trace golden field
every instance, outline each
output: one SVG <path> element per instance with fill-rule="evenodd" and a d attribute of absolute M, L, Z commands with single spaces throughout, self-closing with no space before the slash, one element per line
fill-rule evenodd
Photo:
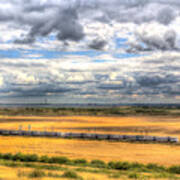
<path fill-rule="evenodd" d="M 57 117 L 51 116 L 53 117 L 39 116 L 0 116 L 0 129 L 14 129 L 18 130 L 19 126 L 21 125 L 23 130 L 27 130 L 29 125 L 31 125 L 31 130 L 51 131 L 72 132 L 77 132 L 102 133 L 125 134 L 136 134 L 151 135 L 172 136 L 176 136 L 180 138 L 180 117 L 170 116 L 140 116 L 134 117 L 136 116 L 126 117 L 119 117 L 113 116 L 115 117 L 91 116 L 61 116 Z"/>
<path fill-rule="evenodd" d="M 70 139 L 46 138 L 18 137 L 8 137 L 0 136 L 0 152 L 5 153 L 9 152 L 14 153 L 18 152 L 27 153 L 45 154 L 47 155 L 66 156 L 72 158 L 84 158 L 88 160 L 95 159 L 100 159 L 106 161 L 114 160 L 117 161 L 125 161 L 147 163 L 156 163 L 168 166 L 175 164 L 180 164 L 180 145 L 158 144 L 126 143 L 127 142 L 114 142 Z M 18 129 L 19 125 L 22 125 L 23 129 L 27 130 L 29 123 L 33 130 L 43 130 L 69 132 L 89 132 L 126 134 L 146 134 L 150 135 L 175 136 L 180 137 L 180 117 L 155 116 L 121 117 L 108 117 L 76 116 L 47 117 L 31 116 L 0 116 L 0 129 Z"/>
<path fill-rule="evenodd" d="M 86 167 L 82 168 L 79 172 L 79 167 L 65 166 L 63 166 L 64 170 L 48 170 L 45 168 L 40 168 L 40 169 L 36 167 L 32 168 L 22 167 L 11 167 L 4 165 L 0 165 L 0 179 L 5 180 L 29 180 L 33 179 L 42 180 L 53 180 L 57 179 L 66 180 L 70 179 L 85 180 L 110 180 L 108 179 L 115 180 L 124 180 L 135 179 L 139 179 L 144 180 L 142 179 L 151 180 L 159 179 L 163 180 L 176 179 L 180 179 L 179 175 L 173 175 L 169 173 L 162 175 L 161 172 L 139 172 L 137 173 L 129 171 L 107 170 L 103 171 L 103 169 L 93 168 L 88 168 Z M 65 171 L 72 171 L 76 173 L 79 178 L 72 178 L 62 177 Z M 39 177 L 34 177 L 28 176 L 32 173 L 36 171 L 45 173 L 45 176 Z M 131 174 L 135 174 L 138 175 L 138 178 L 132 178 Z M 61 166 L 57 166 L 55 167 L 59 167 Z"/>
<path fill-rule="evenodd" d="M 55 180 L 57 179 L 66 180 L 70 178 L 60 178 L 46 177 L 36 178 L 32 178 L 25 176 L 19 176 L 18 174 L 22 173 L 27 174 L 34 171 L 34 169 L 32 168 L 16 168 L 8 167 L 0 165 L 0 179 L 5 180 L 26 180 L 35 179 L 40 180 L 38 179 L 49 180 Z M 102 174 L 104 173 L 99 174 L 95 173 L 81 172 L 82 173 L 77 173 L 85 180 L 99 180 L 104 179 L 102 180 L 107 180 L 109 179 L 107 174 Z M 57 171 L 41 170 L 42 171 L 47 174 L 48 173 L 50 172 L 54 174 L 62 175 L 63 173 L 63 171 Z M 123 176 L 120 178 L 111 178 L 111 180 L 120 179 L 128 179 L 128 177 L 127 176 Z M 69 170 L 74 169 L 72 168 L 68 168 Z"/>
<path fill-rule="evenodd" d="M 33 153 L 41 155 L 56 156 L 64 156 L 72 158 L 84 158 L 88 160 L 97 159 L 108 161 L 114 160 L 115 161 L 124 161 L 146 163 L 155 163 L 169 166 L 175 164 L 180 164 L 180 146 L 173 145 L 157 144 L 141 144 L 135 143 L 117 142 L 97 141 L 91 140 L 93 141 L 84 140 L 68 139 L 46 138 L 19 137 L 4 137 L 0 136 L 0 153 L 13 153 L 21 152 L 25 154 L 33 154 Z"/>

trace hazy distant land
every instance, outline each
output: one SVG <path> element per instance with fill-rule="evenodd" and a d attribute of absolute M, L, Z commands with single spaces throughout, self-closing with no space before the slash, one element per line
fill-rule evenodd
<path fill-rule="evenodd" d="M 105 104 L 65 104 L 67 105 L 59 104 L 7 104 L 1 104 L 0 107 L 0 114 L 3 115 L 43 115 L 48 116 L 69 115 L 96 115 L 101 116 L 114 115 L 119 116 L 140 115 L 158 115 L 175 116 L 179 116 L 180 114 L 180 104 L 134 104 L 130 105 L 120 104 L 122 105 L 117 104 L 113 104 L 109 105 Z"/>

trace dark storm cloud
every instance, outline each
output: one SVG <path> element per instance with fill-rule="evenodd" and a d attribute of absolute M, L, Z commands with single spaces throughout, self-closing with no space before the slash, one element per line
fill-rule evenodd
<path fill-rule="evenodd" d="M 144 88 L 146 87 L 142 88 L 144 87 L 140 88 L 138 91 L 134 92 L 139 95 L 150 96 L 162 95 L 167 97 L 171 97 L 178 96 L 180 94 L 178 90 L 180 87 L 179 85 L 175 86 L 174 87 L 173 89 L 172 86 L 169 84 L 170 85 L 166 84 L 166 85 L 158 86 L 160 87 L 148 88 Z"/>
<path fill-rule="evenodd" d="M 67 40 L 78 41 L 82 39 L 83 39 L 84 35 L 83 28 L 79 22 L 78 20 L 78 16 L 77 12 L 75 8 L 68 8 L 64 9 L 60 9 L 56 10 L 56 14 L 55 12 L 52 17 L 49 17 L 51 19 L 45 19 L 49 16 L 43 19 L 39 19 L 35 24 L 34 23 L 29 33 L 30 38 L 31 37 L 42 36 L 46 36 L 50 33 L 54 31 L 58 31 L 57 36 L 58 39 L 63 41 Z"/>
<path fill-rule="evenodd" d="M 166 66 L 160 66 L 161 71 L 162 70 L 169 71 L 179 71 L 180 73 L 180 66 L 168 65 Z"/>
<path fill-rule="evenodd" d="M 175 31 L 171 30 L 172 31 L 167 31 L 164 36 L 165 41 L 167 45 L 167 48 L 173 49 L 176 48 L 175 45 L 176 40 L 176 36 L 177 36 Z"/>
<path fill-rule="evenodd" d="M 107 42 L 104 40 L 96 39 L 92 41 L 90 45 L 89 43 L 89 47 L 93 49 L 100 50 L 101 50 L 106 46 Z"/>
<path fill-rule="evenodd" d="M 119 84 L 118 81 L 110 81 L 107 83 L 103 83 L 102 79 L 95 85 L 97 85 L 97 89 L 100 89 L 100 92 L 106 92 L 113 91 L 113 94 L 128 95 L 133 95 L 133 94 L 149 96 L 159 95 L 174 96 L 180 94 L 178 93 L 177 93 L 180 86 L 179 81 L 180 83 L 180 76 L 178 75 L 169 74 L 164 72 L 149 73 L 147 72 L 134 72 L 131 76 L 134 80 L 129 80 L 122 75 L 121 77 L 121 81 Z"/>
<path fill-rule="evenodd" d="M 58 39 L 61 40 L 67 40 L 78 41 L 82 39 L 83 39 L 84 35 L 83 29 L 82 25 L 78 22 L 78 15 L 76 9 L 72 8 L 71 8 L 64 10 L 59 14 L 61 14 L 59 19 L 56 25 L 59 32 L 57 36 Z"/>
<path fill-rule="evenodd" d="M 57 34 L 57 39 L 64 41 L 68 40 L 75 41 L 79 41 L 84 38 L 84 32 L 78 16 L 77 9 L 74 7 L 67 7 L 55 6 L 57 7 L 51 6 L 47 7 L 46 5 L 44 10 L 42 6 L 42 8 L 45 12 L 38 11 L 38 6 L 36 6 L 36 8 L 37 12 L 30 12 L 23 8 L 23 12 L 24 16 L 20 16 L 23 14 L 20 14 L 17 18 L 18 23 L 21 25 L 25 24 L 29 26 L 30 27 L 30 31 L 28 33 L 27 37 L 21 39 L 17 39 L 14 43 L 33 43 L 35 38 L 39 36 L 43 37 L 48 35 L 52 32 L 56 32 Z"/>
<path fill-rule="evenodd" d="M 157 19 L 160 23 L 165 24 L 165 25 L 170 23 L 175 17 L 175 15 L 173 9 L 169 7 L 167 7 L 162 9 L 158 12 Z"/>
<path fill-rule="evenodd" d="M 30 89 L 29 86 L 31 84 L 25 84 L 11 83 L 6 87 L 0 90 L 1 94 L 2 92 L 4 93 L 13 92 L 12 96 L 19 96 L 17 95 L 24 96 L 44 96 L 50 94 L 48 93 L 55 94 L 61 94 L 70 93 L 74 92 L 78 90 L 77 88 L 66 87 L 60 86 L 60 87 L 56 85 L 57 86 L 55 86 L 51 84 L 46 84 L 32 85 Z"/>
<path fill-rule="evenodd" d="M 140 86 L 149 87 L 157 86 L 162 84 L 171 83 L 178 82 L 175 80 L 170 78 L 164 77 L 166 78 L 163 78 L 159 76 L 155 76 L 149 77 L 150 76 L 145 77 L 145 76 L 143 77 L 139 77 L 141 78 L 137 79 L 137 81 Z"/>
<path fill-rule="evenodd" d="M 0 12 L 0 21 L 4 22 L 2 21 L 6 22 L 7 21 L 12 21 L 10 20 L 14 19 L 14 15 L 16 14 L 7 14 L 7 12 Z"/>
<path fill-rule="evenodd" d="M 131 22 L 140 24 L 145 22 L 156 21 L 165 25 L 170 24 L 179 14 L 180 10 L 180 6 L 178 0 L 170 1 L 171 0 L 166 1 L 134 0 L 114 0 L 110 1 L 100 0 L 96 1 L 94 0 L 90 1 L 80 0 L 69 0 L 71 1 L 60 0 L 56 1 L 52 0 L 42 2 L 38 1 L 30 0 L 28 1 L 20 0 L 18 1 L 2 1 L 0 11 L 0 21 L 11 22 L 15 24 L 19 24 L 19 28 L 26 26 L 30 28 L 27 37 L 23 39 L 19 39 L 14 42 L 19 43 L 33 43 L 34 39 L 38 36 L 46 36 L 52 32 L 57 33 L 57 39 L 61 41 L 78 41 L 82 40 L 85 36 L 84 29 L 82 22 L 85 19 L 90 19 L 96 21 L 100 21 L 106 23 L 111 23 L 111 21 L 116 21 L 122 23 Z M 96 49 L 101 49 L 105 45 L 105 41 L 100 41 L 95 40 L 89 46 Z M 163 49 L 168 47 L 162 47 L 154 42 L 152 46 L 157 46 Z M 3 4 L 8 4 L 8 7 L 4 8 Z M 169 43 L 173 43 L 172 41 Z M 167 42 L 168 45 L 168 39 Z"/>
<path fill-rule="evenodd" d="M 162 84 L 170 84 L 177 83 L 179 81 L 180 77 L 177 77 L 173 75 L 167 75 L 163 77 L 159 75 L 150 75 L 146 74 L 146 75 L 138 77 L 136 77 L 137 83 L 141 86 L 145 87 L 149 87 L 158 86 Z"/>
<path fill-rule="evenodd" d="M 27 37 L 23 39 L 16 39 L 14 42 L 14 43 L 19 44 L 31 44 L 35 42 L 35 39 L 32 37 Z"/>
<path fill-rule="evenodd" d="M 102 84 L 98 86 L 99 89 L 108 90 L 121 90 L 119 89 L 125 88 L 125 84 L 117 84 L 109 83 L 105 83 L 107 84 Z"/>

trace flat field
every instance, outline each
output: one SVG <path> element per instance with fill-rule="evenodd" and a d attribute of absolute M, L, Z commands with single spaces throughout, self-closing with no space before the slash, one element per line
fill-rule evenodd
<path fill-rule="evenodd" d="M 43 138 L 16 137 L 0 137 L 0 153 L 14 153 L 21 152 L 27 154 L 29 153 L 32 154 L 34 153 L 39 155 L 58 156 L 64 156 L 72 158 L 84 158 L 88 160 L 99 159 L 107 162 L 112 160 L 115 161 L 121 161 L 138 162 L 146 164 L 149 163 L 155 163 L 168 166 L 176 164 L 176 165 L 180 164 L 180 146 L 171 145 L 155 144 L 145 144 L 131 143 L 117 142 L 97 141 L 93 141 L 70 139 Z"/>
<path fill-rule="evenodd" d="M 40 171 L 39 168 L 35 168 L 19 167 L 10 167 L 2 165 L 0 165 L 0 178 L 3 180 L 27 180 L 36 179 L 41 180 L 39 179 L 48 180 L 54 180 L 58 179 L 65 180 L 69 179 L 86 180 L 98 180 L 102 179 L 104 180 L 108 180 L 110 175 L 113 174 L 118 175 L 119 176 L 115 178 L 111 177 L 110 179 L 112 180 L 119 179 L 130 179 L 126 176 L 128 176 L 128 173 L 124 173 L 122 174 L 111 171 L 102 173 L 99 169 L 100 173 L 94 172 L 96 173 L 91 172 L 92 168 L 90 169 L 88 173 L 88 168 L 81 169 L 81 171 L 79 172 L 74 169 L 78 169 L 78 167 L 75 168 L 71 167 L 60 167 L 60 170 L 47 170 L 46 168 L 42 168 Z M 62 177 L 65 171 L 72 171 L 76 173 L 79 177 L 76 178 Z M 33 177 L 34 172 L 39 172 L 44 174 L 46 174 L 41 177 L 41 175 Z M 37 165 L 38 164 L 34 165 L 36 167 Z M 60 166 L 56 166 L 54 167 L 58 167 Z M 42 166 L 44 165 L 42 164 L 41 164 Z"/>
<path fill-rule="evenodd" d="M 100 133 L 124 134 L 152 135 L 171 136 L 176 136 L 180 138 L 180 116 L 121 116 L 123 117 L 115 116 L 4 116 L 0 115 L 0 129 L 11 129 L 18 130 L 20 126 L 24 130 L 28 130 L 28 126 L 30 125 L 32 130 L 49 131 L 72 132 L 77 132 Z"/>
<path fill-rule="evenodd" d="M 36 168 L 18 167 L 10 167 L 2 165 L 0 165 L 0 179 L 5 180 L 29 180 L 33 179 L 42 180 L 54 180 L 58 179 L 63 180 L 72 179 L 83 180 L 98 180 L 102 179 L 104 180 L 108 180 L 110 175 L 113 174 L 112 171 L 107 172 L 103 173 L 100 169 L 100 173 L 94 173 L 90 171 L 88 173 L 88 168 L 84 168 L 84 171 L 83 169 L 79 172 L 75 170 L 72 169 L 76 169 L 72 167 L 63 167 L 64 170 L 46 170 L 46 168 L 42 168 L 41 170 L 37 170 L 40 168 Z M 63 176 L 64 172 L 68 171 L 72 171 L 73 170 L 79 177 L 80 178 L 76 177 L 78 178 L 60 177 Z M 128 173 L 125 173 L 121 175 L 122 174 L 118 173 L 118 178 L 110 178 L 111 180 L 120 179 L 130 179 L 126 176 L 128 176 Z M 32 176 L 34 172 L 39 172 L 47 175 L 40 176 L 42 175 L 38 175 L 41 177 L 36 176 L 34 177 Z M 117 176 L 117 173 L 113 173 Z M 42 164 L 41 164 L 42 166 L 44 165 Z M 78 168 L 77 166 L 76 170 Z M 109 172 L 109 176 L 108 174 Z"/>
<path fill-rule="evenodd" d="M 50 156 L 54 155 L 59 156 L 64 156 L 72 158 L 84 158 L 88 160 L 99 159 L 106 161 L 114 160 L 119 161 L 123 161 L 147 163 L 155 163 L 167 166 L 176 164 L 180 164 L 180 145 L 160 144 L 152 144 L 117 142 L 79 140 L 75 139 L 42 138 L 22 137 L 8 137 L 0 136 L 0 152 L 5 153 L 9 152 L 14 153 L 19 152 L 32 154 L 33 153 L 43 155 L 45 154 Z M 87 132 L 123 134 L 136 134 L 151 135 L 172 136 L 176 136 L 180 138 L 180 116 L 131 116 L 127 117 L 111 116 L 106 117 L 100 116 L 0 116 L 0 129 L 18 129 L 21 125 L 23 130 L 27 130 L 30 124 L 32 130 L 72 132 Z"/>
<path fill-rule="evenodd" d="M 43 163 L 27 163 L 14 161 L 0 160 L 0 179 L 5 180 L 29 180 L 34 179 L 43 180 L 51 180 L 60 179 L 65 180 L 69 179 L 84 180 L 110 180 L 108 179 L 115 180 L 127 180 L 132 179 L 149 180 L 160 179 L 167 180 L 171 179 L 176 180 L 180 179 L 179 173 L 176 173 L 166 168 L 161 169 L 159 166 L 158 169 L 154 169 L 149 166 L 140 165 L 139 169 L 135 167 L 131 169 L 115 169 L 104 167 L 96 167 L 89 165 L 86 166 L 81 164 L 69 165 L 63 165 Z"/>

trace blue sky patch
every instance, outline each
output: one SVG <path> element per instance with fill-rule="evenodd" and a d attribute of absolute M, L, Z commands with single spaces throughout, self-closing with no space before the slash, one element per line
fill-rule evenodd
<path fill-rule="evenodd" d="M 24 57 L 28 59 L 45 59 L 43 58 L 49 59 L 60 58 L 67 55 L 73 55 L 82 56 L 95 57 L 103 54 L 107 54 L 106 52 L 94 51 L 93 50 L 87 51 L 72 51 L 68 52 L 58 51 L 41 50 L 37 50 L 31 49 L 32 50 L 20 49 L 16 50 L 18 49 L 12 50 L 13 49 L 9 50 L 0 50 L 0 57 L 3 58 L 24 58 Z M 33 57 L 33 55 L 37 55 L 37 57 Z M 27 54 L 27 58 L 26 56 Z M 32 54 L 32 58 L 31 56 Z M 39 58 L 38 56 L 39 54 Z"/>
<path fill-rule="evenodd" d="M 113 57 L 118 58 L 130 58 L 143 56 L 139 54 L 126 53 L 122 53 L 124 54 L 114 54 Z"/>
<path fill-rule="evenodd" d="M 128 48 L 129 46 L 125 43 L 129 40 L 126 38 L 116 38 L 115 40 L 116 48 Z"/>
<path fill-rule="evenodd" d="M 21 52 L 17 50 L 0 50 L 0 58 L 20 58 L 21 56 Z"/>

